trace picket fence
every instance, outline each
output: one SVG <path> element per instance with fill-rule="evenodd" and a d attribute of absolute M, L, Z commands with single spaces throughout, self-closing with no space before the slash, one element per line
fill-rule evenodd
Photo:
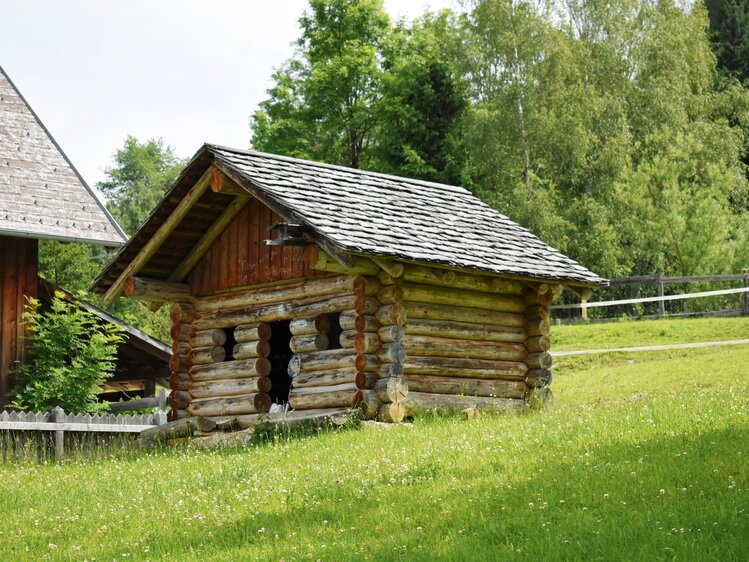
<path fill-rule="evenodd" d="M 29 459 L 45 460 L 51 457 L 52 451 L 55 460 L 60 462 L 65 456 L 66 450 L 82 452 L 86 456 L 90 456 L 95 450 L 110 446 L 126 445 L 134 436 L 146 429 L 167 423 L 167 415 L 162 409 L 153 414 L 135 415 L 89 414 L 68 414 L 58 407 L 49 412 L 41 413 L 10 411 L 0 412 L 0 449 L 3 461 Z"/>

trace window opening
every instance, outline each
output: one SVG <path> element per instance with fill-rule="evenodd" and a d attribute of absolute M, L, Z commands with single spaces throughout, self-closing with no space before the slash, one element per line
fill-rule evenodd
<path fill-rule="evenodd" d="M 226 334 L 226 340 L 223 346 L 225 353 L 225 357 L 224 361 L 229 361 L 234 360 L 234 353 L 233 355 L 234 348 L 237 342 L 234 335 L 235 331 L 234 327 L 224 329 L 224 333 Z"/>
<path fill-rule="evenodd" d="M 341 349 L 342 347 L 340 343 L 340 337 L 342 330 L 340 323 L 340 313 L 329 315 L 330 322 L 330 326 L 329 330 L 327 334 L 328 340 L 328 349 Z"/>
<path fill-rule="evenodd" d="M 269 376 L 271 380 L 271 389 L 269 393 L 272 403 L 284 404 L 288 401 L 289 393 L 291 386 L 291 378 L 288 373 L 288 366 L 293 354 L 290 348 L 290 342 L 292 335 L 290 331 L 290 321 L 279 321 L 270 323 L 272 331 L 271 336 L 269 340 L 270 348 L 269 360 L 271 364 L 271 370 Z"/>

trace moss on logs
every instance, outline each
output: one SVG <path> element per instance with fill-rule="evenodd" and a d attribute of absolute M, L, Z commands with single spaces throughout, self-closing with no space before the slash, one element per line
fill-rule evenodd
<path fill-rule="evenodd" d="M 259 393 L 223 398 L 192 399 L 187 409 L 191 416 L 219 416 L 247 414 L 266 412 L 270 409 L 271 403 L 270 397 L 267 393 L 259 392 Z"/>
<path fill-rule="evenodd" d="M 440 304 L 431 304 L 416 302 L 408 302 L 404 301 L 402 305 L 409 323 L 413 320 L 438 320 L 456 322 L 467 322 L 477 324 L 491 324 L 515 327 L 523 327 L 527 321 L 525 315 L 511 312 L 507 312 Z"/>
<path fill-rule="evenodd" d="M 422 357 L 408 356 L 403 364 L 405 374 L 426 374 L 472 378 L 518 380 L 524 379 L 529 368 L 524 362 L 482 360 L 474 359 L 431 357 Z"/>
<path fill-rule="evenodd" d="M 271 365 L 267 358 L 261 357 L 254 359 L 241 360 L 216 363 L 211 365 L 193 366 L 189 371 L 190 376 L 194 382 L 225 379 L 250 378 L 261 376 L 266 376 L 270 373 Z"/>
<path fill-rule="evenodd" d="M 190 389 L 190 395 L 195 399 L 225 397 L 241 395 L 245 395 L 253 393 L 268 393 L 271 389 L 271 380 L 267 377 L 256 377 L 252 378 L 206 381 L 193 383 Z"/>
<path fill-rule="evenodd" d="M 446 320 L 408 319 L 407 331 L 408 335 L 429 336 L 475 341 L 492 341 L 510 343 L 524 343 L 527 338 L 524 327 L 483 324 L 479 324 L 471 322 L 459 322 Z"/>
<path fill-rule="evenodd" d="M 521 313 L 525 311 L 527 305 L 521 297 L 510 295 L 490 294 L 454 289 L 444 289 L 436 287 L 413 285 L 390 285 L 382 288 L 378 294 L 378 298 L 382 304 L 390 304 L 404 301 L 468 307 L 495 311 Z"/>
<path fill-rule="evenodd" d="M 522 361 L 528 353 L 524 345 L 515 343 L 489 342 L 475 341 L 427 336 L 417 336 L 407 335 L 402 342 L 409 356 L 448 357 L 483 359 L 509 361 Z"/>
<path fill-rule="evenodd" d="M 492 412 L 518 412 L 527 408 L 525 400 L 475 396 L 462 396 L 446 394 L 419 392 L 410 392 L 403 403 L 407 416 L 419 415 L 431 411 L 461 412 L 470 408 L 474 408 L 479 411 Z"/>
<path fill-rule="evenodd" d="M 391 285 L 403 280 L 410 282 L 445 287 L 490 293 L 496 293 L 512 295 L 520 295 L 525 291 L 525 287 L 521 282 L 505 278 L 474 274 L 444 269 L 408 264 L 404 264 L 404 272 L 402 278 L 394 278 L 383 271 L 377 275 L 383 285 Z"/>
<path fill-rule="evenodd" d="M 428 392 L 442 394 L 450 394 L 520 399 L 524 397 L 527 391 L 525 382 L 518 380 L 511 381 L 495 379 L 458 378 L 450 376 L 422 375 L 405 374 L 402 379 L 407 383 L 409 392 Z"/>
<path fill-rule="evenodd" d="M 345 383 L 339 385 L 296 388 L 292 388 L 289 393 L 289 403 L 291 407 L 297 410 L 350 406 L 354 394 L 357 390 L 355 383 Z"/>

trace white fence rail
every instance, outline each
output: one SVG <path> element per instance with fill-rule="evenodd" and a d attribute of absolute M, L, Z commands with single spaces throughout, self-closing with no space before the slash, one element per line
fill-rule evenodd
<path fill-rule="evenodd" d="M 83 434 L 121 435 L 139 433 L 146 429 L 167 423 L 166 413 L 161 410 L 153 414 L 136 415 L 82 414 L 67 414 L 59 407 L 50 412 L 42 413 L 7 411 L 0 412 L 0 448 L 4 460 L 19 450 L 23 457 L 28 456 L 28 450 L 33 449 L 37 457 L 44 456 L 45 448 L 53 444 L 55 460 L 60 461 L 64 457 L 66 432 L 79 436 Z"/>
<path fill-rule="evenodd" d="M 611 301 L 589 302 L 571 304 L 553 305 L 549 307 L 551 310 L 574 309 L 585 309 L 599 307 L 606 307 L 627 304 L 634 304 L 652 302 L 660 302 L 725 295 L 734 294 L 749 293 L 749 286 L 742 288 L 728 289 L 673 295 L 615 300 Z"/>

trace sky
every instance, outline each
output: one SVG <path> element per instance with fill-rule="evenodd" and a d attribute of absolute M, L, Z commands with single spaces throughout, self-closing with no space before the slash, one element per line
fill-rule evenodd
<path fill-rule="evenodd" d="M 104 171 L 128 134 L 143 140 L 160 137 L 182 157 L 190 157 L 206 142 L 241 148 L 250 147 L 249 119 L 271 85 L 271 73 L 293 54 L 292 42 L 299 36 L 298 20 L 309 3 L 305 0 L 258 1 L 254 0 L 0 0 L 3 27 L 0 36 L 0 64 L 90 186 L 104 179 Z M 453 0 L 385 0 L 384 4 L 391 17 L 412 19 L 428 9 L 435 10 L 453 6 Z"/>

